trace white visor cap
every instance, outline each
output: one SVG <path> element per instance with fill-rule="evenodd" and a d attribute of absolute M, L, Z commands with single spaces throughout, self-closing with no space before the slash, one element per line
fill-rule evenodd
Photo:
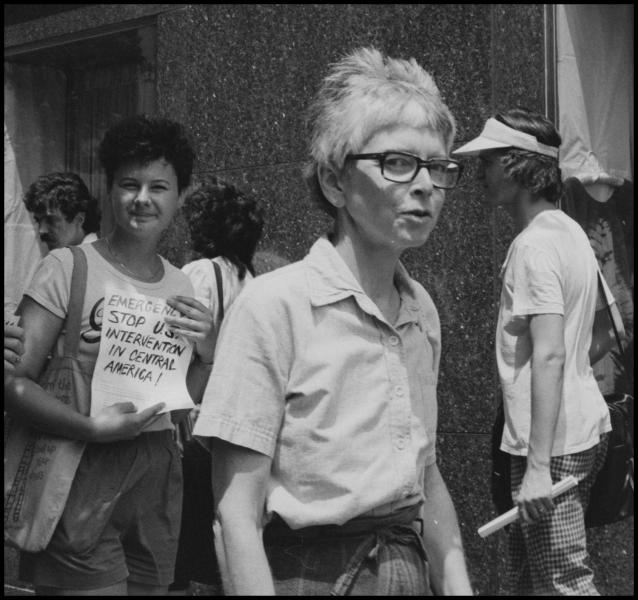
<path fill-rule="evenodd" d="M 452 152 L 453 155 L 470 156 L 475 156 L 484 151 L 495 149 L 515 147 L 555 158 L 558 158 L 558 148 L 540 143 L 533 135 L 525 133 L 510 127 L 493 118 L 489 118 L 486 122 L 483 130 L 479 136 Z"/>

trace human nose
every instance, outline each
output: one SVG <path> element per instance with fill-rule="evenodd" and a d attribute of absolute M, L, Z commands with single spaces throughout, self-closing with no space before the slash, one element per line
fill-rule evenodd
<path fill-rule="evenodd" d="M 431 194 L 434 188 L 431 176 L 427 166 L 425 165 L 419 165 L 415 176 L 411 183 L 411 191 L 414 193 L 424 193 Z"/>
<path fill-rule="evenodd" d="M 146 204 L 150 203 L 151 198 L 150 197 L 150 192 L 148 186 L 140 186 L 137 194 L 135 199 L 135 203 L 140 204 Z"/>

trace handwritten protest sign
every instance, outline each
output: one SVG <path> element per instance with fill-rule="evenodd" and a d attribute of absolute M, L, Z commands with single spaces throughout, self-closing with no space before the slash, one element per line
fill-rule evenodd
<path fill-rule="evenodd" d="M 191 343 L 169 330 L 164 321 L 165 316 L 177 314 L 163 299 L 140 294 L 133 288 L 123 288 L 107 285 L 105 292 L 101 341 L 92 383 L 91 416 L 95 415 L 103 408 L 118 402 L 132 401 L 140 411 L 161 401 L 166 403 L 165 411 L 195 408 L 186 386 L 186 376 L 192 353 Z"/>

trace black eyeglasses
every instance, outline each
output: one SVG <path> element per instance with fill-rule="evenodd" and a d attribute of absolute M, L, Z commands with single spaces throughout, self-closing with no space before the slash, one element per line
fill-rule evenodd
<path fill-rule="evenodd" d="M 387 151 L 382 153 L 350 154 L 346 156 L 346 160 L 378 160 L 382 176 L 387 180 L 398 183 L 405 183 L 413 181 L 421 168 L 426 167 L 434 187 L 442 189 L 453 189 L 459 182 L 463 169 L 463 165 L 455 160 L 444 158 L 425 160 L 408 153 L 392 151 Z"/>

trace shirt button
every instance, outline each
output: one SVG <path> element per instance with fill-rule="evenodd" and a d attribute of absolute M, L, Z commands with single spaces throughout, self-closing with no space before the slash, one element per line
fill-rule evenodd
<path fill-rule="evenodd" d="M 402 386 L 396 386 L 395 388 L 395 392 L 397 396 L 403 396 L 404 391 Z"/>
<path fill-rule="evenodd" d="M 399 338 L 398 337 L 394 335 L 389 337 L 389 343 L 393 346 L 397 346 L 399 342 Z"/>
<path fill-rule="evenodd" d="M 401 450 L 405 448 L 406 442 L 405 444 L 405 439 L 401 438 L 400 439 L 396 441 L 398 442 L 396 444 L 397 448 Z"/>

